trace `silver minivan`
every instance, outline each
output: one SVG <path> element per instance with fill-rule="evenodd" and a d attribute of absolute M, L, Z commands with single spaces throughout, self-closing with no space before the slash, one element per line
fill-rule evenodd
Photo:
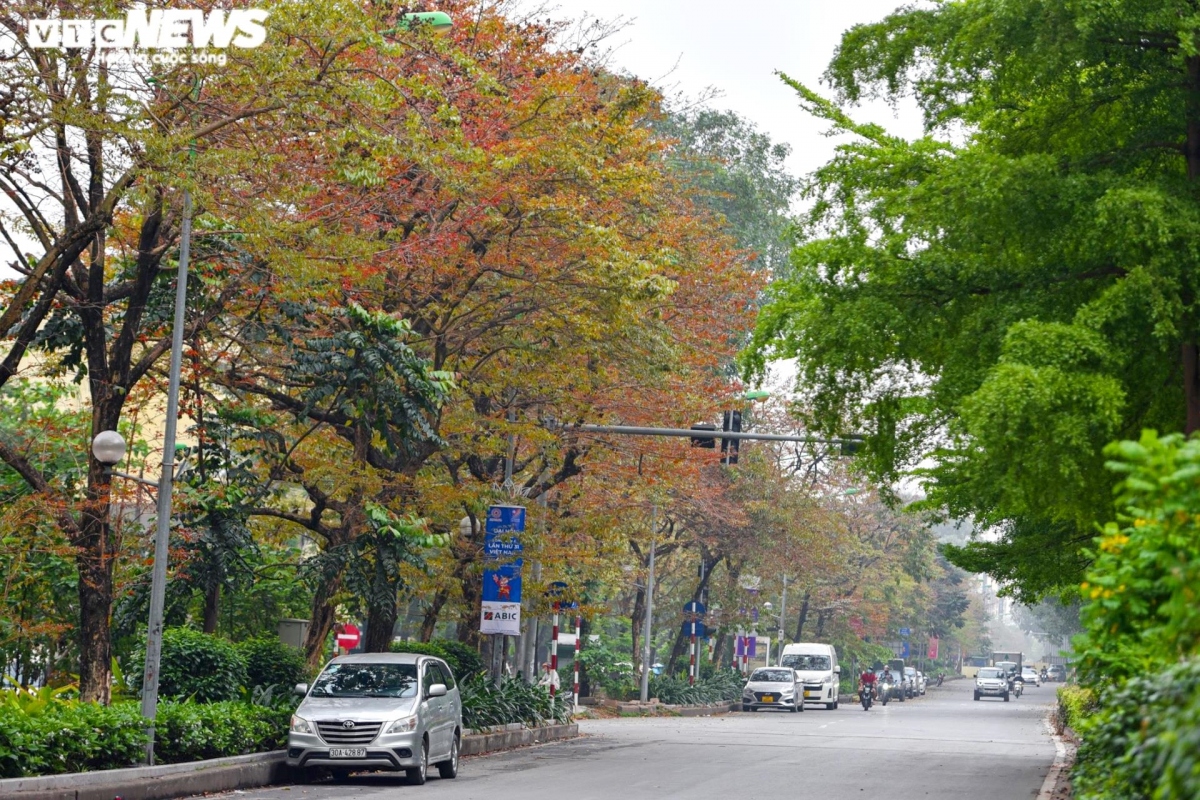
<path fill-rule="evenodd" d="M 462 726 L 461 695 L 449 666 L 442 660 L 425 655 L 394 653 L 371 653 L 337 657 L 329 662 L 311 685 L 299 684 L 295 690 L 305 696 L 292 718 L 287 747 L 287 765 L 306 771 L 324 767 L 339 781 L 353 771 L 372 770 L 404 771 L 410 784 L 425 784 L 428 766 L 435 764 L 442 779 L 457 777 Z"/>

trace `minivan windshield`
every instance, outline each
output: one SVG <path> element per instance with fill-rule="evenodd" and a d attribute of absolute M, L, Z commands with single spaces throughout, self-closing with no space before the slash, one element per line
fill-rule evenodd
<path fill-rule="evenodd" d="M 417 672 L 414 664 L 358 663 L 336 663 L 328 666 L 315 681 L 311 692 L 312 696 L 325 697 L 382 697 L 395 698 L 414 697 L 417 692 Z"/>
<path fill-rule="evenodd" d="M 831 666 L 830 658 L 826 655 L 806 654 L 785 654 L 782 659 L 783 666 L 787 666 L 799 671 L 812 671 L 829 670 Z"/>
<path fill-rule="evenodd" d="M 794 679 L 794 672 L 789 669 L 757 669 L 751 674 L 750 681 L 756 682 L 791 683 Z"/>

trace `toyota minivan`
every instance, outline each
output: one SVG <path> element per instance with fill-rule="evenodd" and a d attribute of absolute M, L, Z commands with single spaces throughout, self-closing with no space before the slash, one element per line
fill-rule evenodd
<path fill-rule="evenodd" d="M 287 751 L 287 765 L 307 772 L 322 768 L 331 772 L 335 780 L 342 780 L 354 771 L 373 770 L 405 771 L 409 784 L 425 784 L 428 766 L 435 765 L 442 779 L 457 777 L 462 727 L 460 692 L 449 666 L 440 659 L 424 655 L 397 653 L 371 653 L 337 657 L 328 663 L 310 687 L 300 683 L 295 689 L 305 697 L 292 717 Z"/>

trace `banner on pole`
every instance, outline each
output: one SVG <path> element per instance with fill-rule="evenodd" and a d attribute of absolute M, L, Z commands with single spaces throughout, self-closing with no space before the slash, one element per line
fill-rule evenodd
<path fill-rule="evenodd" d="M 927 655 L 928 658 L 934 660 L 938 659 L 939 645 L 938 637 L 934 636 L 929 639 Z"/>
<path fill-rule="evenodd" d="M 522 597 L 522 573 L 523 561 L 520 557 L 523 547 L 520 538 L 525 529 L 526 509 L 520 506 L 495 505 L 489 507 L 485 523 L 484 557 L 489 566 L 483 571 L 482 584 L 481 633 L 499 633 L 509 635 L 520 635 L 520 605 Z M 515 613 L 509 608 L 515 606 Z"/>
<path fill-rule="evenodd" d="M 484 600 L 482 604 L 480 630 L 482 634 L 520 635 L 520 603 L 488 601 Z"/>

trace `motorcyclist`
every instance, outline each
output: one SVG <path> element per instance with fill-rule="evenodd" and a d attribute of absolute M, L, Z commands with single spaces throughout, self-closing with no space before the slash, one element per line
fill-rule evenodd
<path fill-rule="evenodd" d="M 870 691 L 874 697 L 875 686 L 877 677 L 871 669 L 865 669 L 860 677 L 859 688 L 859 692 Z"/>

